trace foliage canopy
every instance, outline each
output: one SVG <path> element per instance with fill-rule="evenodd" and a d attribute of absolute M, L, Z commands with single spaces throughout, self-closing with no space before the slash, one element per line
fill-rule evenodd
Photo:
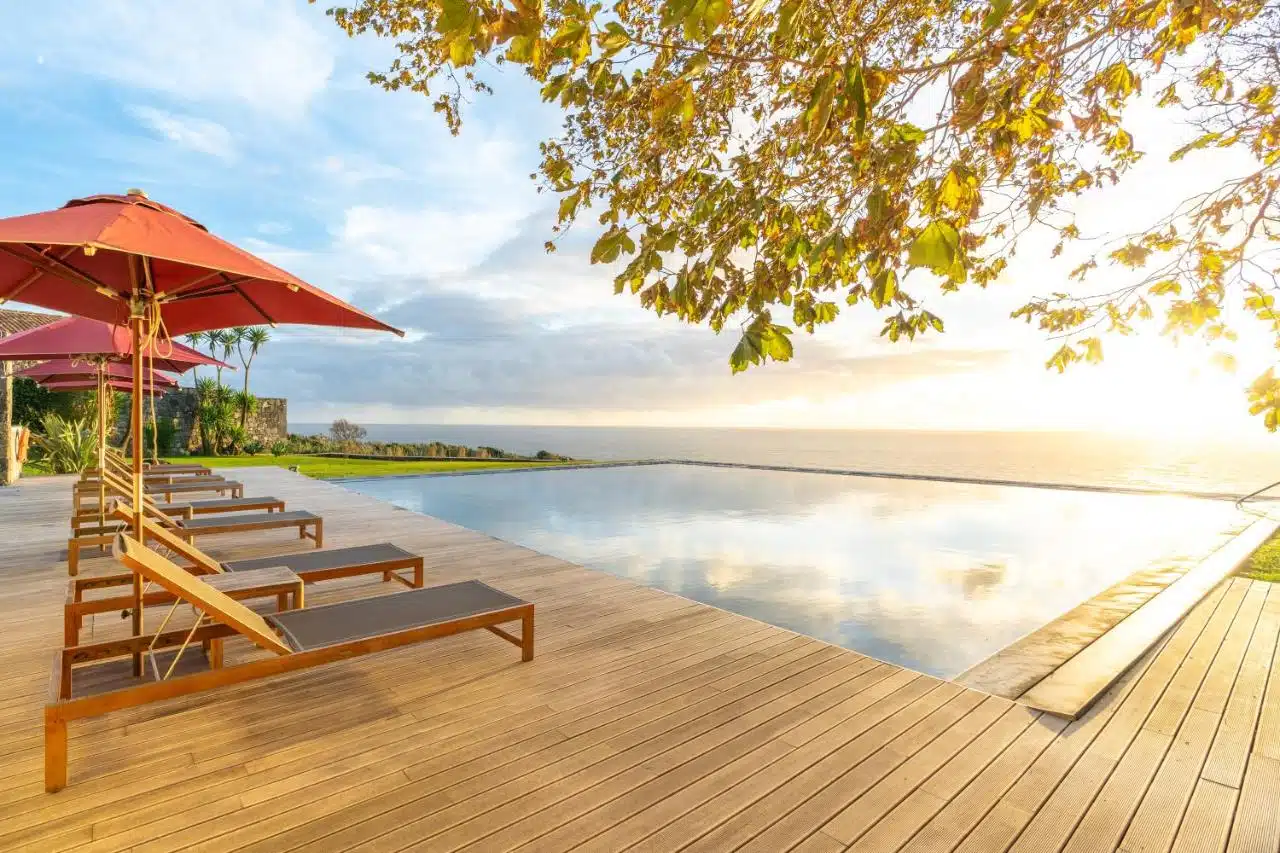
<path fill-rule="evenodd" d="M 518 64 L 565 113 L 560 134 L 542 143 L 541 185 L 559 195 L 558 231 L 592 211 L 604 231 L 592 251 L 593 262 L 623 264 L 614 287 L 637 295 L 645 308 L 720 330 L 733 323 L 742 332 L 729 360 L 733 369 L 793 356 L 793 326 L 810 332 L 855 305 L 883 313 L 883 335 L 893 340 L 943 331 L 943 319 L 924 304 L 926 294 L 989 285 L 1003 273 L 1023 234 L 1032 226 L 1057 232 L 1056 256 L 1071 242 L 1089 240 L 1086 260 L 1069 275 L 1076 290 L 1037 297 L 1014 313 L 1061 341 L 1047 365 L 1062 371 L 1074 362 L 1101 360 L 1103 332 L 1127 334 L 1146 321 L 1175 336 L 1200 336 L 1225 347 L 1237 334 L 1226 318 L 1234 313 L 1257 321 L 1280 343 L 1280 319 L 1273 313 L 1280 265 L 1280 7 L 1256 0 L 615 0 L 363 0 L 329 13 L 350 34 L 372 33 L 395 40 L 399 55 L 372 82 L 427 94 L 456 134 L 469 96 L 489 91 L 495 66 Z M 1096 236 L 1070 213 L 1073 198 L 1119 182 L 1140 158 L 1131 120 L 1139 103 L 1161 109 L 1188 130 L 1190 141 L 1171 156 L 1185 175 L 1198 149 L 1236 149 L 1249 166 L 1236 177 L 1144 222 L 1132 234 Z M 1251 408 L 1274 430 L 1280 420 L 1280 380 L 1269 370 L 1251 387 Z M 1102 265 L 1125 271 L 1124 285 L 1094 292 Z"/>

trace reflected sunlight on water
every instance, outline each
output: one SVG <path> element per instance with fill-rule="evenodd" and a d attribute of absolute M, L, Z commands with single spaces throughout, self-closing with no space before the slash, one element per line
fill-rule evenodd
<path fill-rule="evenodd" d="M 1136 496 L 929 482 L 906 482 L 820 474 L 666 466 L 345 481 L 349 488 L 570 561 L 609 572 L 934 675 L 952 676 L 1120 579 L 1153 563 L 1199 558 L 1249 518 L 1226 502 L 1167 496 Z"/>

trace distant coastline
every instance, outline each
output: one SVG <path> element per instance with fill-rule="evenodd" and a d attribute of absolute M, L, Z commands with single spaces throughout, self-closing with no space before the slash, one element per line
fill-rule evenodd
<path fill-rule="evenodd" d="M 1066 432 L 1013 432 L 645 427 L 583 427 L 575 426 L 364 424 L 371 442 L 418 444 L 436 442 L 447 445 L 499 448 L 505 453 L 532 458 L 540 449 L 557 456 L 604 461 L 677 458 L 714 462 L 868 470 L 953 477 L 1047 481 L 1072 484 L 1222 492 L 1245 494 L 1280 478 L 1280 438 L 1259 434 L 1256 441 L 1241 441 L 1234 437 L 1216 443 L 1194 438 L 1158 436 L 1147 437 Z M 290 424 L 292 433 L 325 433 L 329 425 L 314 423 Z"/>

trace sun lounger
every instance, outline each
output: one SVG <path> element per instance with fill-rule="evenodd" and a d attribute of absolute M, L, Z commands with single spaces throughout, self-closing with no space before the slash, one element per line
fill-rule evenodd
<path fill-rule="evenodd" d="M 244 488 L 242 483 L 215 478 L 201 478 L 195 482 L 143 483 L 147 494 L 153 497 L 162 496 L 167 502 L 176 494 L 181 495 L 208 492 L 213 492 L 223 496 L 243 497 Z M 98 492 L 98 484 L 81 481 L 76 483 L 73 493 L 73 515 L 86 514 L 92 507 L 85 504 L 87 500 L 96 499 Z M 131 496 L 127 493 L 109 486 L 107 490 L 109 495 Z"/>
<path fill-rule="evenodd" d="M 323 518 L 307 511 L 296 510 L 281 512 L 242 513 L 187 519 L 164 518 L 170 529 L 181 538 L 189 540 L 196 536 L 296 528 L 301 539 L 313 539 L 317 548 L 323 545 Z M 118 502 L 113 512 L 118 521 L 98 526 L 82 526 L 74 537 L 68 539 L 68 575 L 77 576 L 80 552 L 86 548 L 103 547 L 112 543 L 128 515 L 126 505 Z"/>
<path fill-rule="evenodd" d="M 269 512 L 284 511 L 286 502 L 273 496 L 258 497 L 221 498 L 199 501 L 191 501 L 180 503 L 154 504 L 157 510 L 172 518 L 189 519 L 199 515 L 216 514 L 257 510 Z M 72 518 L 71 525 L 74 532 L 83 527 L 90 527 L 99 523 L 99 517 L 96 511 L 88 511 Z"/>
<path fill-rule="evenodd" d="M 204 553 L 193 543 L 149 519 L 143 524 L 148 537 L 191 564 L 183 568 L 213 582 L 222 582 L 225 575 L 253 575 L 268 569 L 283 569 L 307 583 L 368 574 L 380 574 L 384 581 L 396 580 L 411 588 L 422 588 L 424 581 L 424 559 L 388 542 L 342 548 L 318 550 L 221 563 Z M 133 606 L 132 595 L 85 598 L 87 592 L 132 585 L 133 574 L 127 573 L 71 579 L 64 609 L 64 646 L 77 645 L 84 618 L 94 614 L 126 611 Z M 412 569 L 412 579 L 399 574 L 404 569 Z"/>
<path fill-rule="evenodd" d="M 263 616 L 123 534 L 116 542 L 116 556 L 144 581 L 156 584 L 180 601 L 190 604 L 201 616 L 191 629 L 141 634 L 122 640 L 65 648 L 57 653 L 51 695 L 45 707 L 45 788 L 52 793 L 67 785 L 67 725 L 69 721 L 308 668 L 472 630 L 485 629 L 521 648 L 523 661 L 531 661 L 534 653 L 534 606 L 475 580 Z M 73 665 L 90 665 L 97 661 L 151 654 L 157 680 L 94 695 L 73 696 Z M 197 641 L 207 649 L 210 670 L 171 678 L 177 657 L 162 679 L 154 662 L 154 652 L 177 647 L 177 655 Z M 223 667 L 223 645 L 227 637 L 243 637 L 274 656 Z M 515 620 L 523 624 L 518 638 L 498 626 Z"/>

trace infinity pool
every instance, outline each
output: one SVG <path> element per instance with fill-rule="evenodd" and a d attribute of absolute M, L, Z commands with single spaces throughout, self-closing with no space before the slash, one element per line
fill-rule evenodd
<path fill-rule="evenodd" d="M 940 677 L 953 676 L 1128 575 L 1153 563 L 1202 557 L 1247 518 L 1227 502 L 1178 497 L 1124 495 L 672 464 L 591 469 L 346 480 L 351 489 L 579 564 L 618 575 Z"/>

